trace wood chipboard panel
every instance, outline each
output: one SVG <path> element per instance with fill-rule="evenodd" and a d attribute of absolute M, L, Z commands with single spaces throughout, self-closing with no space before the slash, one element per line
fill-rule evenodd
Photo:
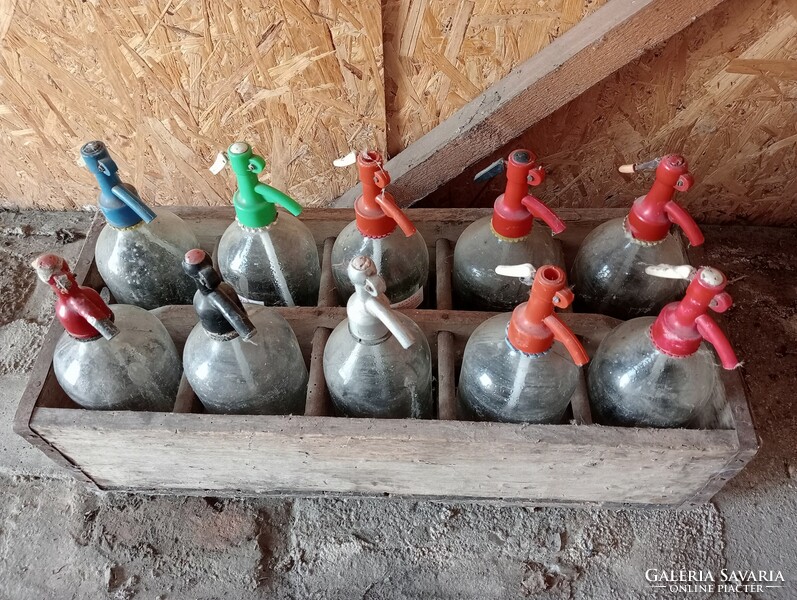
<path fill-rule="evenodd" d="M 64 209 L 95 203 L 97 186 L 79 159 L 79 147 L 88 139 L 106 139 L 123 173 L 148 201 L 158 204 L 229 204 L 233 185 L 230 172 L 214 177 L 207 170 L 217 152 L 236 139 L 246 139 L 268 160 L 266 181 L 289 192 L 305 205 L 320 204 L 334 198 L 356 181 L 355 169 L 334 169 L 331 161 L 354 147 L 385 145 L 385 126 L 380 5 L 378 0 L 286 0 L 266 3 L 254 0 L 115 2 L 9 0 L 0 6 L 0 141 L 5 148 L 0 168 L 0 202 L 6 205 Z"/>
<path fill-rule="evenodd" d="M 655 50 L 611 76 L 536 125 L 519 138 L 471 168 L 422 202 L 423 206 L 489 206 L 502 189 L 501 177 L 482 185 L 472 184 L 472 174 L 517 146 L 535 149 L 548 169 L 549 179 L 534 192 L 552 207 L 623 207 L 650 188 L 651 175 L 620 175 L 616 169 L 622 163 L 648 159 L 669 152 L 682 152 L 688 159 L 697 183 L 686 193 L 678 193 L 676 199 L 702 221 L 789 225 L 797 224 L 797 2 L 792 0 L 729 0 Z"/>
<path fill-rule="evenodd" d="M 393 156 L 429 131 L 548 44 L 609 0 L 543 0 L 531 2 L 523 0 L 400 0 L 384 2 L 384 27 L 388 136 L 388 152 Z"/>

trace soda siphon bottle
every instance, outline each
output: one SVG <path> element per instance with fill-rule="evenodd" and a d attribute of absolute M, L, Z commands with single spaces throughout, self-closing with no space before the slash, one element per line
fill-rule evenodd
<path fill-rule="evenodd" d="M 533 226 L 534 218 L 541 219 L 555 235 L 565 230 L 565 224 L 537 198 L 529 193 L 529 186 L 541 185 L 545 178 L 545 171 L 538 165 L 536 155 L 528 150 L 519 149 L 512 152 L 506 161 L 499 161 L 476 176 L 477 181 L 488 179 L 505 169 L 507 180 L 505 192 L 496 199 L 492 215 L 475 221 L 461 234 L 455 246 L 452 281 L 457 306 L 464 309 L 509 312 L 528 298 L 528 288 L 518 280 L 502 277 L 496 273 L 496 267 L 523 263 L 538 264 L 551 264 L 564 268 L 563 251 L 546 228 Z"/>
<path fill-rule="evenodd" d="M 74 275 L 63 258 L 53 254 L 46 254 L 37 258 L 32 264 L 40 279 L 49 285 L 57 296 L 56 315 L 65 330 L 57 343 L 53 358 L 53 367 L 56 378 L 65 393 L 76 403 L 85 409 L 110 410 L 171 411 L 174 405 L 183 369 L 176 348 L 164 325 L 153 314 L 137 306 L 119 304 L 108 306 L 94 289 L 78 285 Z"/>
<path fill-rule="evenodd" d="M 355 202 L 355 221 L 346 226 L 336 239 L 332 251 L 333 276 L 341 299 L 345 302 L 355 291 L 348 274 L 348 266 L 356 256 L 368 256 L 373 262 L 386 287 L 385 294 L 393 308 L 417 308 L 423 301 L 423 288 L 427 281 L 429 269 L 429 257 L 426 243 L 415 227 L 396 204 L 392 195 L 383 189 L 391 182 L 388 173 L 384 170 L 381 155 L 374 151 L 364 151 L 357 154 L 356 162 L 362 184 L 362 194 Z"/>
<path fill-rule="evenodd" d="M 573 332 L 554 314 L 554 307 L 565 308 L 572 302 L 573 294 L 567 286 L 564 270 L 556 265 L 546 265 L 535 271 L 530 264 L 512 266 L 498 266 L 498 274 L 519 277 L 526 284 L 533 279 L 528 301 L 521 304 L 510 314 L 496 315 L 480 325 L 469 338 L 464 351 L 458 390 L 460 411 L 463 417 L 479 420 L 519 423 L 560 423 L 579 381 L 580 367 L 588 362 L 588 356 Z"/>
<path fill-rule="evenodd" d="M 224 280 L 230 283 L 243 302 L 272 306 L 313 306 L 317 303 L 320 280 L 320 266 L 317 246 L 309 229 L 296 218 L 302 211 L 301 205 L 282 192 L 258 180 L 258 174 L 265 169 L 265 159 L 253 153 L 251 146 L 244 142 L 236 142 L 229 147 L 227 157 L 237 179 L 238 188 L 233 197 L 236 219 L 227 229 L 220 240 L 217 257 L 220 271 Z M 277 212 L 275 204 L 284 208 L 288 212 Z"/>
<path fill-rule="evenodd" d="M 655 180 L 649 192 L 634 202 L 627 217 L 609 220 L 593 230 L 584 240 L 576 256 L 571 272 L 571 280 L 576 297 L 575 308 L 580 312 L 599 313 L 622 319 L 655 315 L 666 305 L 682 295 L 686 286 L 681 281 L 651 278 L 645 274 L 646 266 L 660 264 L 682 264 L 688 262 L 685 248 L 679 238 L 672 233 L 672 223 L 682 228 L 691 245 L 700 246 L 704 239 L 699 227 L 684 209 L 672 199 L 676 191 L 687 191 L 694 182 L 686 161 L 681 155 L 667 155 L 647 163 L 622 166 L 619 171 L 627 172 L 655 170 Z"/>
<path fill-rule="evenodd" d="M 347 304 L 347 319 L 340 323 L 330 335 L 323 356 L 325 377 L 332 401 L 338 414 L 350 417 L 401 418 L 429 418 L 433 416 L 432 377 L 431 353 L 427 339 L 416 324 L 408 317 L 390 308 L 385 292 L 385 283 L 378 274 L 374 262 L 367 256 L 358 256 L 351 261 L 348 268 L 349 278 L 354 290 Z"/>
<path fill-rule="evenodd" d="M 186 251 L 198 245 L 196 237 L 189 227 L 178 217 L 164 208 L 151 209 L 142 201 L 134 187 L 121 181 L 117 173 L 118 168 L 102 141 L 92 141 L 81 147 L 81 154 L 86 165 L 95 176 L 100 186 L 99 206 L 108 223 L 98 237 L 95 252 L 97 267 L 105 283 L 117 302 L 151 309 L 171 304 L 190 304 L 195 290 L 193 283 L 180 267 L 181 258 Z"/>
<path fill-rule="evenodd" d="M 193 249 L 186 254 L 183 267 L 197 284 L 194 306 L 200 320 L 190 333 L 183 352 L 185 375 L 208 413 L 239 414 L 303 414 L 308 378 L 308 372 L 295 334 L 285 319 L 271 308 L 261 309 L 250 318 L 232 287 L 222 279 L 213 267 L 210 257 L 201 249 Z"/>
<path fill-rule="evenodd" d="M 649 276 L 678 280 L 690 280 L 683 299 L 666 305 L 657 317 L 641 317 L 624 322 L 608 334 L 597 349 L 588 372 L 588 391 L 594 420 L 600 424 L 665 428 L 686 426 L 708 402 L 719 382 L 718 366 L 713 352 L 703 341 L 709 342 L 716 350 L 723 368 L 731 370 L 740 364 L 727 338 L 713 319 L 705 313 L 710 309 L 721 313 L 733 305 L 730 295 L 723 291 L 727 284 L 724 274 L 711 267 L 656 265 L 646 269 Z"/>

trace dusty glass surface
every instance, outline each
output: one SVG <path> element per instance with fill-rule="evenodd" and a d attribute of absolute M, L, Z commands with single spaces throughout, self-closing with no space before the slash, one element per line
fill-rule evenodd
<path fill-rule="evenodd" d="M 530 234 L 518 240 L 510 241 L 500 238 L 492 231 L 490 216 L 474 221 L 460 236 L 455 247 L 452 284 L 457 308 L 473 310 L 510 311 L 523 302 L 528 301 L 530 288 L 518 279 L 495 274 L 495 268 L 500 265 L 512 265 L 530 263 L 536 268 L 547 263 L 565 268 L 562 248 L 545 226 L 535 224 Z"/>
<path fill-rule="evenodd" d="M 219 269 L 224 280 L 231 284 L 242 299 L 267 306 L 313 306 L 317 304 L 320 280 L 320 265 L 317 247 L 310 231 L 299 219 L 284 211 L 279 211 L 277 219 L 269 226 L 255 229 L 243 227 L 236 221 L 229 226 L 220 240 L 217 256 Z"/>
<path fill-rule="evenodd" d="M 198 247 L 199 243 L 190 228 L 177 216 L 165 209 L 156 208 L 157 217 L 149 224 L 142 222 L 130 228 L 116 229 L 106 224 L 97 239 L 95 257 L 98 270 L 117 303 L 137 305 L 147 310 L 171 304 L 191 304 L 196 288 L 192 280 L 182 271 L 182 260 L 188 250 Z"/>
<path fill-rule="evenodd" d="M 662 353 L 653 346 L 649 332 L 655 318 L 643 317 L 621 324 L 604 338 L 588 368 L 588 388 L 593 419 L 601 424 L 653 427 L 680 427 L 689 422 L 707 403 L 718 381 L 717 363 L 713 352 L 704 342 L 695 354 L 685 357 L 673 357 Z"/>
<path fill-rule="evenodd" d="M 339 324 L 331 334 L 324 351 L 324 373 L 332 401 L 338 415 L 354 417 L 397 418 L 432 418 L 434 410 L 432 382 L 431 352 L 426 338 L 415 323 L 402 314 L 396 313 L 395 317 L 407 328 L 414 332 L 416 342 L 405 350 L 393 336 L 389 334 L 382 342 L 370 345 L 360 342 L 349 333 L 348 319 Z"/>
<path fill-rule="evenodd" d="M 258 331 L 249 343 L 238 337 L 227 340 L 214 339 L 200 324 L 196 325 L 187 339 L 183 355 L 186 377 L 206 410 L 211 413 L 236 414 L 303 414 L 308 380 L 308 372 L 295 334 L 285 319 L 273 310 L 263 310 L 249 317 Z"/>
<path fill-rule="evenodd" d="M 131 305 L 111 305 L 119 332 L 112 340 L 101 338 L 81 342 L 64 332 L 57 344 L 53 359 L 54 372 L 59 383 L 68 396 L 78 404 L 87 409 L 112 410 L 172 411 L 182 372 L 182 365 L 175 346 L 166 329 L 156 317 L 145 310 Z"/>
<path fill-rule="evenodd" d="M 368 256 L 374 261 L 379 275 L 384 279 L 386 286 L 385 294 L 392 305 L 409 299 L 426 284 L 429 270 L 429 256 L 426 244 L 419 231 L 407 238 L 398 226 L 387 237 L 375 239 L 364 237 L 357 228 L 356 222 L 350 222 L 336 238 L 332 253 L 333 276 L 340 296 L 344 304 L 355 290 L 348 277 L 347 270 L 350 261 L 356 256 Z"/>
<path fill-rule="evenodd" d="M 636 241 L 626 229 L 623 217 L 605 222 L 593 230 L 584 240 L 575 259 L 571 271 L 570 280 L 575 296 L 574 308 L 579 312 L 590 312 L 608 315 L 622 319 L 656 315 L 667 303 L 680 299 L 687 287 L 683 281 L 653 277 L 645 273 L 645 266 L 660 264 L 682 265 L 689 262 L 681 241 L 670 232 L 662 242 L 650 245 Z"/>
<path fill-rule="evenodd" d="M 545 353 L 530 355 L 517 350 L 505 338 L 511 314 L 496 315 L 480 325 L 469 338 L 464 354 L 458 389 L 459 408 L 462 418 L 515 423 L 560 423 L 578 383 L 579 370 L 564 346 L 557 342 Z"/>

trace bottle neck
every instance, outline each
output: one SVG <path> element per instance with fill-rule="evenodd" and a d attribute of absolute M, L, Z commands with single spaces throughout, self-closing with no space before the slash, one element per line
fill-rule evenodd
<path fill-rule="evenodd" d="M 396 203 L 391 195 L 383 190 L 389 181 L 389 175 L 383 170 L 381 154 L 372 151 L 358 153 L 357 161 L 358 173 L 362 188 L 362 193 L 357 199 L 354 206 L 357 228 L 364 237 L 373 238 L 382 238 L 393 232 L 397 225 L 396 221 L 385 213 L 385 211 L 376 198 L 381 195 L 390 203 Z"/>
<path fill-rule="evenodd" d="M 540 268 L 536 273 L 528 301 L 518 306 L 513 312 L 507 332 L 507 337 L 511 345 L 517 349 L 529 354 L 538 354 L 551 348 L 554 340 L 554 334 L 544 321 L 548 317 L 554 313 L 554 299 L 557 293 L 564 293 L 566 281 L 564 272 L 558 267 L 547 265 Z"/>
<path fill-rule="evenodd" d="M 495 200 L 491 224 L 494 232 L 501 237 L 511 239 L 525 238 L 531 231 L 533 224 L 533 217 L 529 211 L 522 203 L 523 199 L 529 195 L 529 186 L 528 179 L 531 166 L 531 153 L 521 150 L 510 154 L 506 164 L 506 180 L 505 191 Z"/>
<path fill-rule="evenodd" d="M 554 337 L 551 331 L 544 324 L 534 309 L 526 311 L 528 303 L 524 303 L 514 310 L 507 330 L 507 339 L 513 348 L 528 354 L 540 354 L 550 349 L 553 344 Z"/>
<path fill-rule="evenodd" d="M 99 207 L 106 219 L 106 223 L 116 229 L 126 229 L 137 225 L 143 222 L 143 219 L 131 208 L 124 202 L 119 199 L 112 193 L 110 188 L 106 191 L 105 187 L 101 186 L 102 188 L 99 198 Z M 133 194 L 137 194 L 134 187 L 128 184 L 120 183 L 119 185 L 126 189 Z"/>
<path fill-rule="evenodd" d="M 241 193 L 240 189 L 234 194 L 233 203 L 236 214 L 236 218 L 242 226 L 252 229 L 258 229 L 270 226 L 277 219 L 277 211 L 275 206 L 271 203 L 262 199 L 254 193 L 251 197 Z"/>
<path fill-rule="evenodd" d="M 375 197 L 368 197 L 364 194 L 355 201 L 355 219 L 358 230 L 365 237 L 375 239 L 386 237 L 392 233 L 397 227 L 397 223 L 390 217 L 386 215 L 375 199 Z"/>
<path fill-rule="evenodd" d="M 526 173 L 522 172 L 512 177 L 508 177 L 505 191 L 503 195 L 503 203 L 509 211 L 517 211 L 521 210 L 527 212 L 521 203 L 524 197 L 528 195 L 528 184 L 526 178 Z"/>
<path fill-rule="evenodd" d="M 628 217 L 628 226 L 634 238 L 647 242 L 656 242 L 665 239 L 673 222 L 677 222 L 683 228 L 691 229 L 692 224 L 697 228 L 692 220 L 674 201 L 675 190 L 685 191 L 693 184 L 686 160 L 681 155 L 665 155 L 650 164 L 656 164 L 654 181 L 648 193 L 634 202 Z"/>
<path fill-rule="evenodd" d="M 382 321 L 371 313 L 368 308 L 368 303 L 379 302 L 376 299 L 369 301 L 367 297 L 356 291 L 349 299 L 347 303 L 347 315 L 349 332 L 358 341 L 367 345 L 375 345 L 381 343 L 386 340 L 390 333 L 388 328 L 382 322 Z"/>
<path fill-rule="evenodd" d="M 627 220 L 630 232 L 635 239 L 650 243 L 664 240 L 670 232 L 671 222 L 665 208 L 673 199 L 675 190 L 672 186 L 657 179 L 647 194 L 634 202 Z"/>
<path fill-rule="evenodd" d="M 71 289 L 65 292 L 57 290 L 56 315 L 67 333 L 74 338 L 80 340 L 88 340 L 95 339 L 101 335 L 99 322 L 104 321 L 114 322 L 115 318 L 114 314 L 98 293 L 93 289 L 79 286 L 75 284 Z M 97 323 L 96 327 L 89 322 L 88 317 Z"/>
<path fill-rule="evenodd" d="M 714 298 L 721 293 L 725 286 L 724 275 L 715 285 L 700 281 L 704 270 L 700 270 L 689 285 L 684 296 L 680 301 L 671 303 L 664 307 L 652 325 L 650 331 L 652 341 L 657 348 L 666 354 L 674 356 L 688 356 L 695 353 L 700 347 L 704 337 L 698 327 L 698 319 L 706 315 Z"/>

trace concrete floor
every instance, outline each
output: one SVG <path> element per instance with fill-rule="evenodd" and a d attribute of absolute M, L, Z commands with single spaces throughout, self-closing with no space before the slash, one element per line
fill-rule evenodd
<path fill-rule="evenodd" d="M 706 593 L 679 594 L 653 589 L 645 579 L 646 569 L 782 570 L 783 588 L 713 597 L 756 598 L 797 598 L 797 494 L 797 420 L 792 402 L 797 383 L 797 231 L 784 229 L 707 227 L 707 260 L 727 273 L 736 305 L 722 322 L 744 361 L 762 448 L 754 461 L 707 505 L 692 511 L 612 511 L 494 507 L 394 500 L 268 499 L 219 500 L 214 498 L 164 497 L 89 493 L 11 431 L 11 420 L 52 311 L 50 291 L 38 285 L 26 264 L 40 252 L 56 250 L 72 260 L 78 253 L 91 216 L 87 213 L 1 213 L 0 218 L 0 472 L 0 599 L 195 598 L 424 598 L 573 598 L 577 599 L 706 598 Z"/>

